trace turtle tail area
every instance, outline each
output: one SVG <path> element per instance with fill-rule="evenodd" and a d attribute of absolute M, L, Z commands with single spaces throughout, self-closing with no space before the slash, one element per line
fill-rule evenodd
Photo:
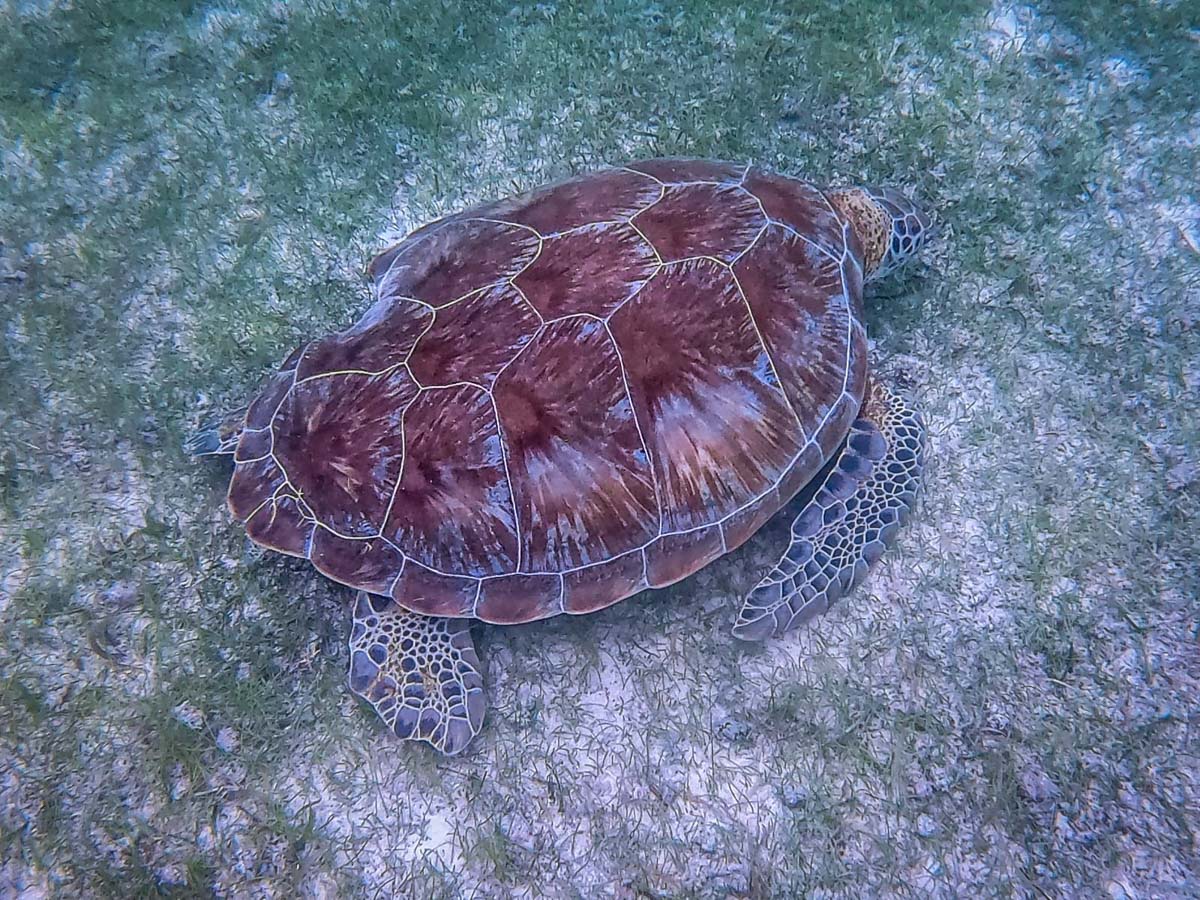
<path fill-rule="evenodd" d="M 747 597 L 733 629 L 734 636 L 747 640 L 758 640 L 795 628 L 824 612 L 841 597 L 863 581 L 869 569 L 893 542 L 915 499 L 923 467 L 926 428 L 917 410 L 897 393 L 881 383 L 873 382 L 866 402 L 834 464 L 823 474 L 824 478 L 793 523 L 790 544 L 780 561 Z"/>
<path fill-rule="evenodd" d="M 184 441 L 183 446 L 184 452 L 195 457 L 219 455 L 232 455 L 235 451 L 245 420 L 247 408 L 242 408 L 200 429 Z"/>
<path fill-rule="evenodd" d="M 487 707 L 478 658 L 472 643 L 469 619 L 428 616 L 407 611 L 390 599 L 360 592 L 355 602 L 350 643 L 350 688 L 369 703 L 392 732 L 401 739 L 424 740 L 446 755 L 455 755 L 466 748 L 481 728 Z"/>

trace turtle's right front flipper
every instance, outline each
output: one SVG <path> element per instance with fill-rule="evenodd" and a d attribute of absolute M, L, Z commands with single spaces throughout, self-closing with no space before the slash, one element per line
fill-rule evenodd
<path fill-rule="evenodd" d="M 917 411 L 887 386 L 873 380 L 862 408 L 835 463 L 825 473 L 823 482 L 793 523 L 791 543 L 777 566 L 749 593 L 733 629 L 734 636 L 747 640 L 759 640 L 795 627 L 828 609 L 835 601 L 860 583 L 894 538 L 915 497 L 923 466 L 925 428 Z"/>
<path fill-rule="evenodd" d="M 210 423 L 193 434 L 183 444 L 184 451 L 192 456 L 229 455 L 234 453 L 246 419 L 247 407 L 243 407 L 218 420 Z"/>

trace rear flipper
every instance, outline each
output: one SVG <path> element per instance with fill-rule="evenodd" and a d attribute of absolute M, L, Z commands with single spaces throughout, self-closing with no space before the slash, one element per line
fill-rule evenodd
<path fill-rule="evenodd" d="M 828 609 L 840 597 L 858 585 L 894 538 L 914 501 L 923 466 L 925 428 L 918 412 L 895 392 L 879 382 L 872 382 L 860 413 L 834 463 L 821 477 L 825 479 L 793 523 L 791 543 L 777 566 L 757 585 L 745 601 L 732 632 L 744 640 L 759 640 L 795 627 Z"/>
<path fill-rule="evenodd" d="M 229 455 L 234 453 L 245 422 L 247 407 L 243 407 L 217 421 L 211 422 L 189 437 L 183 444 L 185 452 L 192 456 Z"/>
<path fill-rule="evenodd" d="M 355 601 L 350 647 L 350 688 L 369 702 L 394 734 L 402 739 L 425 740 L 447 756 L 461 752 L 481 729 L 487 705 L 477 656 L 470 636 L 468 619 L 434 617 L 408 612 L 390 599 L 360 592 Z"/>

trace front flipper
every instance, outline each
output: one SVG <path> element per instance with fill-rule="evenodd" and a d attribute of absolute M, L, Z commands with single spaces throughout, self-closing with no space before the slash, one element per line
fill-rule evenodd
<path fill-rule="evenodd" d="M 862 409 L 834 463 L 818 477 L 824 479 L 793 524 L 791 543 L 777 566 L 749 593 L 732 632 L 744 640 L 759 640 L 800 625 L 825 610 L 859 583 L 893 540 L 914 501 L 923 466 L 925 428 L 917 411 L 888 387 L 873 381 Z"/>
<path fill-rule="evenodd" d="M 351 636 L 349 681 L 351 689 L 370 703 L 390 729 L 401 739 L 425 740 L 447 756 L 461 752 L 481 729 L 487 705 L 477 656 L 470 636 L 468 619 L 434 617 L 411 613 L 389 599 L 360 592 L 355 601 Z"/>

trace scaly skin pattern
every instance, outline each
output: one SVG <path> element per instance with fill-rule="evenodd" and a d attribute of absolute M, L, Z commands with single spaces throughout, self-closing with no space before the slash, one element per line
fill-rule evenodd
<path fill-rule="evenodd" d="M 598 609 L 644 590 L 673 583 L 741 544 L 819 472 L 844 439 L 862 403 L 867 374 L 866 338 L 862 323 L 863 246 L 837 202 L 809 183 L 751 167 L 695 160 L 651 160 L 587 175 L 435 221 L 380 255 L 370 266 L 377 300 L 355 326 L 297 348 L 251 404 L 238 443 L 228 501 L 255 542 L 309 560 L 328 577 L 422 614 L 510 623 Z"/>
<path fill-rule="evenodd" d="M 852 226 L 862 243 L 864 274 L 868 277 L 879 269 L 885 257 L 892 230 L 892 221 L 883 208 L 863 189 L 853 188 L 842 190 L 830 191 L 828 195 L 830 202 Z"/>
<path fill-rule="evenodd" d="M 810 499 L 792 525 L 792 540 L 777 566 L 765 576 L 747 598 L 734 627 L 734 635 L 751 641 L 792 629 L 822 613 L 861 582 L 894 539 L 914 503 L 924 464 L 925 428 L 920 414 L 908 400 L 882 382 L 872 380 L 864 406 L 836 460 L 805 489 Z"/>
<path fill-rule="evenodd" d="M 389 599 L 360 593 L 355 602 L 350 643 L 350 688 L 369 702 L 390 730 L 402 740 L 426 740 L 439 751 L 451 756 L 462 751 L 480 730 L 487 709 L 479 663 L 469 632 L 470 620 L 426 616 L 408 612 Z"/>

